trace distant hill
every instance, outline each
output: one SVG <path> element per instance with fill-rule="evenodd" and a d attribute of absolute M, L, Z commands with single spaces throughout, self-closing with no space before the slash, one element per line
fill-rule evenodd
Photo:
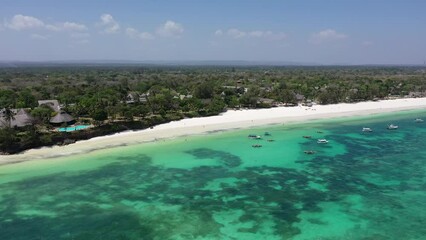
<path fill-rule="evenodd" d="M 234 60 L 230 61 L 210 60 L 203 61 L 147 61 L 143 63 L 149 63 L 159 65 L 176 65 L 199 66 L 306 66 L 319 65 L 314 63 L 306 63 L 286 61 L 252 61 Z"/>
<path fill-rule="evenodd" d="M 320 64 L 310 63 L 304 63 L 285 61 L 244 61 L 240 60 L 230 61 L 218 61 L 214 60 L 198 61 L 143 61 L 121 60 L 72 60 L 68 61 L 42 61 L 38 62 L 34 61 L 4 61 L 0 62 L 0 68 L 23 67 L 48 67 L 71 66 L 69 65 L 78 66 L 127 66 L 125 65 L 133 66 L 137 65 L 144 66 L 314 66 Z"/>
<path fill-rule="evenodd" d="M 11 62 L 0 62 L 0 68 L 11 68 L 18 67 L 17 65 Z"/>
<path fill-rule="evenodd" d="M 73 66 L 82 67 L 113 67 L 136 66 L 147 66 L 145 67 L 154 66 L 233 66 L 237 67 L 252 66 L 350 66 L 373 67 L 390 67 L 401 66 L 424 67 L 425 65 L 417 64 L 419 65 L 411 64 L 337 64 L 322 64 L 306 62 L 278 61 L 254 61 L 234 60 L 228 61 L 217 60 L 191 61 L 187 60 L 177 61 L 145 61 L 123 60 L 60 60 L 58 61 L 0 61 L 0 68 L 38 67 L 69 67 Z"/>

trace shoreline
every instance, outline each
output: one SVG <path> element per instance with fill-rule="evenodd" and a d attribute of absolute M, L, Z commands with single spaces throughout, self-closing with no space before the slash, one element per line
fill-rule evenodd
<path fill-rule="evenodd" d="M 193 135 L 207 134 L 211 132 L 224 131 L 264 126 L 272 124 L 293 123 L 301 123 L 314 120 L 329 119 L 341 117 L 366 116 L 373 114 L 396 112 L 407 110 L 426 109 L 426 98 L 403 98 L 405 99 L 385 100 L 374 102 L 343 103 L 328 105 L 315 105 L 312 107 L 298 106 L 294 107 L 281 107 L 265 109 L 235 110 L 231 110 L 216 116 L 185 119 L 155 126 L 151 129 L 121 132 L 116 134 L 98 137 L 86 140 L 78 141 L 72 144 L 64 146 L 45 147 L 36 149 L 31 149 L 15 155 L 4 155 L 0 156 L 0 165 L 15 163 L 40 159 L 45 159 L 71 155 L 88 153 L 98 150 L 161 140 Z"/>

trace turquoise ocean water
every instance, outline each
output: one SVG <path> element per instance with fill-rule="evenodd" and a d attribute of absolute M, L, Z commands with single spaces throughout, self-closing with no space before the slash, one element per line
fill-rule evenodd
<path fill-rule="evenodd" d="M 273 125 L 252 129 L 210 133 L 202 136 L 193 136 L 97 151 L 79 155 L 0 166 L 0 240 L 64 239 L 87 240 L 164 239 L 327 239 L 426 239 L 426 123 L 414 123 L 416 117 L 426 118 L 426 110 L 390 114 L 316 121 L 300 124 Z M 390 123 L 399 125 L 399 129 L 391 131 L 385 128 Z M 329 144 L 316 144 L 318 138 L 327 138 Z M 257 140 L 248 138 L 249 134 L 262 135 L 262 139 Z M 361 132 L 362 126 L 374 129 L 371 133 Z M 313 150 L 315 154 L 304 154 L 305 150 Z M 262 144 L 261 148 L 253 148 L 252 144 Z M 271 136 L 263 136 L 268 131 Z M 303 137 L 311 134 L 311 139 Z"/>

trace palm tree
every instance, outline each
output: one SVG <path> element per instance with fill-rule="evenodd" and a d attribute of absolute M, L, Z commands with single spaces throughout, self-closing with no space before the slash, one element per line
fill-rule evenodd
<path fill-rule="evenodd" d="M 8 107 L 4 109 L 4 115 L 3 113 L 6 122 L 9 128 L 13 127 L 11 126 L 12 120 L 16 119 L 14 118 L 15 114 L 9 107 Z"/>

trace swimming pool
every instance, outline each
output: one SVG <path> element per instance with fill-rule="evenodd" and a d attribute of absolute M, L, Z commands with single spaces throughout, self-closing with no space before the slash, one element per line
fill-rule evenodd
<path fill-rule="evenodd" d="M 58 131 L 63 132 L 69 132 L 81 130 L 85 129 L 90 127 L 90 125 L 77 125 L 75 126 L 71 126 L 64 128 L 58 128 Z"/>

